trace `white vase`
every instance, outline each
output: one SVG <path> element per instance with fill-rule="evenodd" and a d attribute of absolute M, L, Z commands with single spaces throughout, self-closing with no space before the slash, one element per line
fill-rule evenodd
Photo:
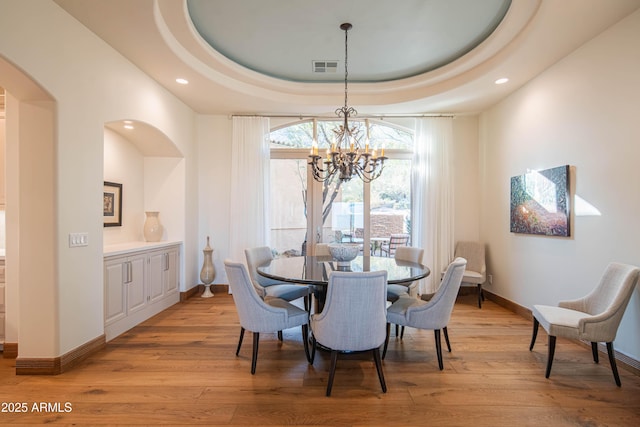
<path fill-rule="evenodd" d="M 159 220 L 159 212 L 149 211 L 145 213 L 146 217 L 143 230 L 144 237 L 147 242 L 157 242 L 161 240 L 163 233 L 163 227 Z"/>
<path fill-rule="evenodd" d="M 209 236 L 207 236 L 207 243 L 205 248 L 203 249 L 204 259 L 203 265 L 200 274 L 200 279 L 205 286 L 205 290 L 201 296 L 203 298 L 207 298 L 215 296 L 210 289 L 211 283 L 213 282 L 216 273 L 212 258 L 213 249 L 210 247 L 209 240 Z"/>

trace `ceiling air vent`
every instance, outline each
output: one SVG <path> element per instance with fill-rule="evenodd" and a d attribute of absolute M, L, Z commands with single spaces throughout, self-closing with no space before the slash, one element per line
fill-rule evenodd
<path fill-rule="evenodd" d="M 336 73 L 337 69 L 338 61 L 332 60 L 313 60 L 312 63 L 312 71 L 315 73 Z"/>

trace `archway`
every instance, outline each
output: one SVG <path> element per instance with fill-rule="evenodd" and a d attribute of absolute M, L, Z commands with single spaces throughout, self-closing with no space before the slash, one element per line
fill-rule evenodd
<path fill-rule="evenodd" d="M 56 105 L 52 97 L 25 73 L 0 56 L 0 85 L 6 89 L 6 183 L 6 235 L 5 338 L 3 358 L 16 358 L 16 372 L 20 370 L 21 359 L 19 355 L 57 354 L 59 347 L 59 332 L 56 319 L 58 314 L 57 297 L 58 293 L 56 251 L 56 173 L 55 127 Z"/>

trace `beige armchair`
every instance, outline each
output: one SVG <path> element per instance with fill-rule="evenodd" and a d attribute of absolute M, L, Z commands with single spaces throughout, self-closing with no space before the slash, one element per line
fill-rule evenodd
<path fill-rule="evenodd" d="M 558 306 L 534 305 L 532 309 L 533 319 L 533 331 L 530 350 L 534 347 L 539 325 L 543 326 L 548 335 L 548 357 L 545 377 L 549 378 L 555 352 L 556 336 L 572 339 L 580 339 L 591 343 L 593 359 L 596 364 L 599 360 L 597 346 L 597 342 L 605 342 L 611 367 L 617 387 L 621 385 L 613 350 L 613 342 L 623 315 L 640 276 L 640 269 L 634 266 L 617 263 L 610 263 L 606 269 L 597 287 L 585 297 L 576 300 L 559 302 Z"/>
<path fill-rule="evenodd" d="M 464 273 L 461 286 L 475 286 L 477 289 L 478 307 L 481 308 L 484 297 L 482 286 L 486 280 L 485 246 L 482 242 L 468 241 L 459 241 L 456 245 L 454 257 L 460 257 L 467 260 L 467 266 Z"/>

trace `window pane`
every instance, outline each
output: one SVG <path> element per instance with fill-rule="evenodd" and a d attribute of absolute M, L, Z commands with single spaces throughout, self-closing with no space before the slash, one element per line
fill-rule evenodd
<path fill-rule="evenodd" d="M 385 162 L 385 168 L 381 176 L 371 183 L 371 215 L 370 219 L 371 225 L 371 238 L 388 238 L 391 234 L 404 233 L 411 233 L 411 188 L 410 181 L 411 161 L 390 159 Z"/>
<path fill-rule="evenodd" d="M 306 121 L 275 130 L 270 133 L 270 149 L 309 148 L 312 146 L 313 134 L 313 121 Z"/>
<path fill-rule="evenodd" d="M 339 242 L 362 243 L 364 236 L 364 187 L 363 182 L 359 179 L 355 178 L 348 181 L 342 182 L 335 176 L 332 182 L 322 193 L 327 195 L 323 197 L 323 211 L 324 229 L 323 242 Z"/>
<path fill-rule="evenodd" d="M 272 159 L 270 168 L 271 174 L 270 210 L 271 234 L 271 246 L 278 255 L 300 255 L 305 237 L 307 228 L 306 207 L 306 182 L 307 174 L 306 169 L 307 165 L 305 160 L 291 159 Z"/>

